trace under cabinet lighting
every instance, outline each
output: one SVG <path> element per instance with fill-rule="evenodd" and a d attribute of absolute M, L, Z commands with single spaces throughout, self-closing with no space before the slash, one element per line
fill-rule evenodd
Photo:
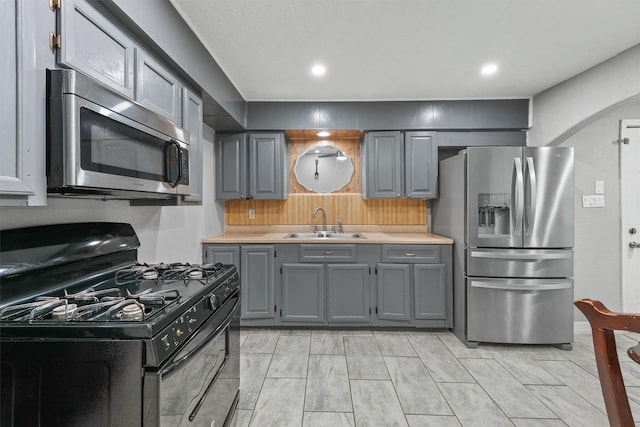
<path fill-rule="evenodd" d="M 321 132 L 317 132 L 316 135 L 317 136 L 322 138 L 327 137 L 331 135 L 331 133 L 327 131 L 319 131 Z"/>
<path fill-rule="evenodd" d="M 324 65 L 320 64 L 317 64 L 313 66 L 311 70 L 312 75 L 319 77 L 324 75 L 326 72 L 326 68 Z"/>

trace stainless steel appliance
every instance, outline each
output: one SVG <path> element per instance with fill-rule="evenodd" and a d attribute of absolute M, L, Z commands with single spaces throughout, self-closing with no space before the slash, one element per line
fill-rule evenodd
<path fill-rule="evenodd" d="M 573 148 L 557 147 L 471 147 L 440 162 L 439 199 L 431 203 L 433 232 L 452 237 L 454 241 L 454 333 L 470 347 L 480 342 L 542 344 L 556 344 L 568 348 L 573 339 L 573 273 L 574 161 Z"/>
<path fill-rule="evenodd" d="M 118 223 L 80 223 L 0 231 L 0 426 L 56 425 L 63 426 L 228 426 L 232 419 L 239 396 L 239 334 L 240 290 L 237 270 L 233 265 L 143 264 L 136 262 L 138 240 L 130 225 Z"/>
<path fill-rule="evenodd" d="M 47 70 L 48 95 L 47 179 L 48 192 L 57 195 L 128 199 L 145 198 L 168 198 L 190 194 L 189 181 L 189 138 L 187 132 L 172 122 L 78 72 L 71 70 Z"/>

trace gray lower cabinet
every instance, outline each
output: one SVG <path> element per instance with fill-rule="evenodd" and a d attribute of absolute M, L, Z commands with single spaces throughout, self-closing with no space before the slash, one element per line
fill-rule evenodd
<path fill-rule="evenodd" d="M 449 299 L 447 295 L 448 287 L 447 275 L 448 271 L 445 264 L 414 264 L 413 269 L 414 297 L 414 318 L 421 320 L 446 320 L 448 312 L 447 303 Z"/>
<path fill-rule="evenodd" d="M 410 198 L 429 199 L 437 197 L 437 186 L 438 156 L 435 132 L 419 131 L 406 132 L 394 131 L 372 132 L 366 134 L 361 149 L 361 187 L 365 198 Z"/>
<path fill-rule="evenodd" d="M 275 249 L 273 245 L 249 245 L 245 246 L 235 245 L 224 245 L 204 244 L 203 249 L 203 263 L 213 263 L 234 264 L 238 267 L 241 283 L 241 320 L 243 324 L 259 326 L 272 326 L 275 313 Z"/>
<path fill-rule="evenodd" d="M 285 199 L 288 193 L 289 171 L 288 149 L 284 133 L 245 133 L 241 134 L 218 135 L 216 142 L 216 199 Z"/>
<path fill-rule="evenodd" d="M 330 323 L 369 323 L 371 310 L 370 295 L 370 268 L 368 264 L 326 264 L 327 278 L 326 286 L 327 290 L 327 321 Z"/>
<path fill-rule="evenodd" d="M 317 323 L 324 323 L 325 319 L 325 267 L 321 264 L 294 264 L 282 263 L 281 286 L 281 298 L 280 319 L 283 324 L 290 322 Z"/>
<path fill-rule="evenodd" d="M 409 323 L 411 320 L 411 272 L 408 264 L 393 264 L 379 263 L 377 266 L 377 302 L 376 313 L 378 319 L 404 322 Z"/>

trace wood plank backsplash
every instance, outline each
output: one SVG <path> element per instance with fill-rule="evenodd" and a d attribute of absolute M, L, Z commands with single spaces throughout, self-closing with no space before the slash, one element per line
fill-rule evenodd
<path fill-rule="evenodd" d="M 312 220 L 312 214 L 316 207 L 321 207 L 327 212 L 327 224 L 335 224 L 337 219 L 341 219 L 344 224 L 373 225 L 425 225 L 427 221 L 427 204 L 426 200 L 410 199 L 364 199 L 360 193 L 338 193 L 326 194 L 304 193 L 289 194 L 288 200 L 225 200 L 225 225 L 301 225 L 315 223 L 320 223 L 321 219 Z M 256 208 L 255 219 L 250 220 L 248 213 L 249 208 Z"/>
<path fill-rule="evenodd" d="M 225 225 L 302 225 L 316 223 L 320 223 L 321 219 L 312 220 L 312 214 L 316 207 L 321 207 L 327 212 L 327 224 L 335 224 L 337 219 L 341 219 L 344 224 L 371 225 L 425 225 L 427 221 L 427 204 L 426 200 L 410 199 L 374 199 L 364 200 L 360 192 L 360 158 L 359 131 L 355 134 L 343 133 L 327 140 L 324 144 L 334 145 L 342 150 L 352 159 L 355 171 L 351 182 L 337 192 L 329 194 L 320 194 L 308 191 L 298 183 L 293 172 L 293 167 L 298 156 L 311 147 L 323 143 L 311 131 L 288 131 L 290 158 L 290 193 L 287 200 L 225 200 Z M 250 208 L 255 208 L 255 219 L 249 219 L 248 212 Z"/>

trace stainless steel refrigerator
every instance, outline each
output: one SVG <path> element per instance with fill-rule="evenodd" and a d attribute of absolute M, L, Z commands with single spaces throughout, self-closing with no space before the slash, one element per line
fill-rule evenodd
<path fill-rule="evenodd" d="M 454 333 L 469 347 L 477 346 L 478 342 L 533 344 L 553 344 L 570 349 L 573 338 L 573 300 L 574 186 L 574 148 L 564 147 L 504 147 L 471 147 L 441 161 L 439 169 L 439 199 L 431 202 L 432 232 L 454 238 Z"/>

